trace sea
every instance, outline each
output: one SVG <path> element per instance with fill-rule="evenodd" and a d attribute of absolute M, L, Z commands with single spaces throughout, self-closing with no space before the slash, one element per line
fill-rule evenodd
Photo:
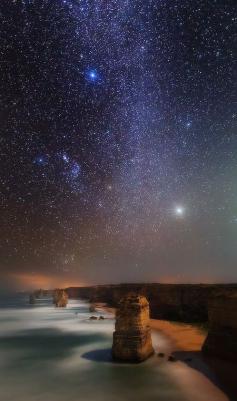
<path fill-rule="evenodd" d="M 50 298 L 39 299 L 35 305 L 29 305 L 29 299 L 27 294 L 0 297 L 0 401 L 224 401 L 228 399 L 201 375 L 180 362 L 173 363 L 164 358 L 159 358 L 156 354 L 148 360 L 139 364 L 115 363 L 111 357 L 112 337 L 115 323 L 114 316 L 102 308 L 98 308 L 93 315 L 105 317 L 100 320 L 90 320 L 89 302 L 81 300 L 70 300 L 67 308 L 55 308 Z M 161 333 L 153 332 L 152 337 L 153 343 L 156 353 L 167 350 L 168 341 Z"/>

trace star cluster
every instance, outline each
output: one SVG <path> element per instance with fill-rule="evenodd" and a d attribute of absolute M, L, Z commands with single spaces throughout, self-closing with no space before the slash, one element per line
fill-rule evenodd
<path fill-rule="evenodd" d="M 72 274 L 87 282 L 146 281 L 157 281 L 171 277 L 176 281 L 236 280 L 237 189 L 236 74 L 235 34 L 237 9 L 234 1 L 160 0 L 135 1 L 101 0 L 13 0 L 0 2 L 1 21 L 0 36 L 1 169 L 0 177 L 1 193 L 1 271 Z"/>

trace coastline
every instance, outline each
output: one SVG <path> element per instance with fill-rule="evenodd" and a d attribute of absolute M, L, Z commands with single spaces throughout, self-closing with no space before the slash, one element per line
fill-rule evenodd
<path fill-rule="evenodd" d="M 235 375 L 235 365 L 229 362 L 203 356 L 201 349 L 206 337 L 207 332 L 196 325 L 163 320 L 151 319 L 150 324 L 155 342 L 155 349 L 156 353 L 155 357 L 159 362 L 163 364 L 165 372 L 173 377 L 177 385 L 181 387 L 184 392 L 184 394 L 195 401 L 205 401 L 209 400 L 222 401 L 236 401 L 237 397 L 237 389 Z M 106 311 L 115 317 L 116 309 L 104 303 L 93 304 L 97 310 Z M 170 355 L 174 356 L 175 361 L 166 363 Z M 160 352 L 165 355 L 162 357 L 157 356 Z"/>

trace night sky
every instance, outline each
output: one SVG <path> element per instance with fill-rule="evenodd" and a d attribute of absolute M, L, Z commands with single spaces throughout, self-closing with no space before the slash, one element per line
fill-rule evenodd
<path fill-rule="evenodd" d="M 171 282 L 237 282 L 237 182 L 236 41 L 237 1 L 207 0 L 0 0 L 0 120 L 1 124 L 0 163 L 0 246 L 0 265 L 2 283 L 44 286 L 53 285 L 60 281 L 64 284 L 82 284 L 150 281 Z"/>

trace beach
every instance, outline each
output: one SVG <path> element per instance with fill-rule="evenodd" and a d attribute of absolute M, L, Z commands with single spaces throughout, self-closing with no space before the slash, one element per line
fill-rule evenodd
<path fill-rule="evenodd" d="M 159 320 L 151 319 L 151 326 L 153 330 L 157 330 L 167 335 L 170 340 L 172 344 L 172 351 L 190 351 L 194 352 L 196 351 L 200 351 L 204 342 L 206 336 L 206 332 L 198 327 L 193 326 L 195 325 L 181 323 L 177 322 L 172 322 L 164 320 Z"/>

